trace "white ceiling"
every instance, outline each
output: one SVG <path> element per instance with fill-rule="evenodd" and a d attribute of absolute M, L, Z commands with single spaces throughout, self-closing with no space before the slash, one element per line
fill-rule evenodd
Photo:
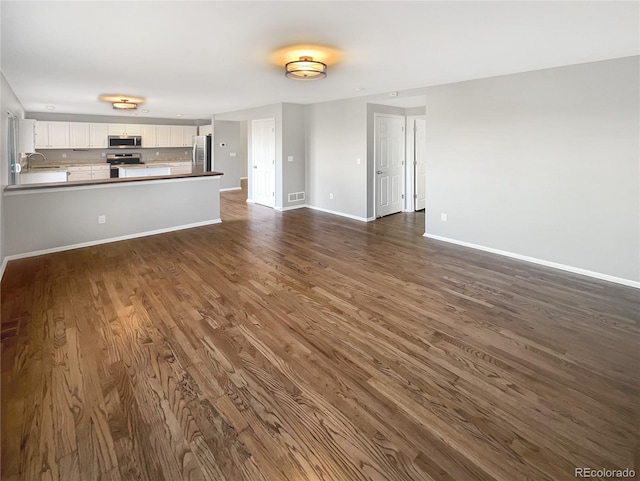
<path fill-rule="evenodd" d="M 1 5 L 1 69 L 27 112 L 44 112 L 47 105 L 54 105 L 57 113 L 117 115 L 110 105 L 96 99 L 100 94 L 119 93 L 145 97 L 149 113 L 138 115 L 166 119 L 183 113 L 184 118 L 209 118 L 212 114 L 280 102 L 311 103 L 386 92 L 639 54 L 639 2 L 496 2 L 356 1 L 352 2 L 270 1 L 141 1 L 43 2 L 2 0 Z M 342 61 L 329 67 L 326 80 L 303 82 L 286 79 L 282 67 L 271 64 L 271 53 L 286 46 L 303 43 L 321 44 L 341 50 Z"/>

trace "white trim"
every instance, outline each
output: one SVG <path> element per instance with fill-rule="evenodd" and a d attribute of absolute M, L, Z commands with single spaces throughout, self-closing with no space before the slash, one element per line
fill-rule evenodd
<path fill-rule="evenodd" d="M 255 204 L 254 200 L 252 199 L 247 198 L 246 203 L 253 204 Z"/>
<path fill-rule="evenodd" d="M 422 236 L 429 238 L 458 245 L 521 260 L 561 270 L 570 272 L 619 284 L 640 289 L 640 281 L 635 281 L 584 269 L 541 259 L 536 258 L 488 247 L 426 233 Z"/>
<path fill-rule="evenodd" d="M 286 211 L 298 209 L 303 208 L 309 207 L 305 204 L 301 204 L 301 205 L 292 206 L 282 207 L 276 207 L 275 210 L 280 211 Z"/>
<path fill-rule="evenodd" d="M 368 218 L 356 216 L 349 214 L 344 213 L 330 210 L 314 206 L 308 205 L 305 207 L 315 210 L 327 213 L 344 217 L 363 222 L 368 222 L 376 219 L 374 217 Z"/>
<path fill-rule="evenodd" d="M 37 194 L 49 192 L 84 190 L 91 189 L 91 190 L 107 188 L 138 187 L 142 181 L 146 185 L 150 184 L 184 182 L 197 181 L 211 179 L 218 179 L 222 176 L 200 176 L 202 177 L 170 178 L 150 180 L 140 180 L 136 182 L 118 182 L 95 184 L 88 184 L 77 186 L 69 185 L 69 186 L 61 184 L 54 186 L 44 188 L 28 188 L 27 185 L 36 185 L 34 184 L 25 184 L 25 188 L 21 189 L 11 189 L 3 191 L 5 196 L 9 196 L 33 194 Z"/>
<path fill-rule="evenodd" d="M 241 187 L 232 187 L 228 188 L 222 188 L 218 190 L 221 192 L 233 191 L 237 191 L 241 190 Z"/>
<path fill-rule="evenodd" d="M 166 228 L 114 237 L 110 238 L 91 241 L 70 245 L 57 247 L 7 256 L 4 262 L 5 264 L 8 260 L 12 260 L 48 254 L 53 253 L 98 245 L 154 235 L 192 228 L 221 223 L 222 219 L 216 219 L 189 224 Z"/>
<path fill-rule="evenodd" d="M 9 260 L 5 257 L 3 260 L 1 265 L 0 266 L 0 282 L 2 279 L 4 274 L 8 261 Z"/>

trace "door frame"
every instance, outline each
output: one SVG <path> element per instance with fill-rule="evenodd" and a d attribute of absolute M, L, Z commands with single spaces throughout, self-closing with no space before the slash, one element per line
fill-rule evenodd
<path fill-rule="evenodd" d="M 374 117 L 373 128 L 374 132 L 373 139 L 373 145 L 372 178 L 373 186 L 372 190 L 373 194 L 373 218 L 375 219 L 379 218 L 377 211 L 378 192 L 377 171 L 377 128 L 377 122 L 380 117 L 390 117 L 403 120 L 403 132 L 404 136 L 403 145 L 405 146 L 404 150 L 404 155 L 401 161 L 403 168 L 401 169 L 403 178 L 400 183 L 402 190 L 401 195 L 403 200 L 402 205 L 402 212 L 405 211 L 404 207 L 406 199 L 405 191 L 406 175 L 406 160 L 407 156 L 406 143 L 406 116 L 395 114 L 391 114 L 374 112 Z"/>
<path fill-rule="evenodd" d="M 406 118 L 405 139 L 406 137 L 405 158 L 405 191 L 406 193 L 404 207 L 404 212 L 411 212 L 415 211 L 416 203 L 415 175 L 416 171 L 415 156 L 415 120 L 426 120 L 426 115 L 409 115 Z"/>
<path fill-rule="evenodd" d="M 251 132 L 250 155 L 247 155 L 248 169 L 247 175 L 248 177 L 248 194 L 247 203 L 256 203 L 255 188 L 256 179 L 253 172 L 255 150 L 254 127 L 257 122 L 269 121 L 273 122 L 273 137 L 274 153 L 273 174 L 272 183 L 274 191 L 273 201 L 273 205 L 268 205 L 260 203 L 258 204 L 266 207 L 275 208 L 276 202 L 275 190 L 276 186 L 276 167 L 277 139 L 275 130 L 276 128 L 276 120 L 273 116 L 268 118 L 254 119 L 251 120 Z"/>

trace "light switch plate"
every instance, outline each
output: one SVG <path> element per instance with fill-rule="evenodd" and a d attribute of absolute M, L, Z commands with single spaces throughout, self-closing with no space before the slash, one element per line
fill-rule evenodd
<path fill-rule="evenodd" d="M 288 162 L 292 162 L 294 161 L 294 157 L 292 156 L 288 156 L 287 158 Z"/>

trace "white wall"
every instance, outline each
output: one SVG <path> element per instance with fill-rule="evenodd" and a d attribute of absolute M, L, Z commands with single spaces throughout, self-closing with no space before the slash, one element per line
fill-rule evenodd
<path fill-rule="evenodd" d="M 632 281 L 640 281 L 640 268 L 639 57 L 619 59 L 530 72 L 427 88 L 427 186 L 426 233 Z M 440 221 L 441 213 L 448 213 L 448 222 Z"/>
<path fill-rule="evenodd" d="M 7 230 L 5 225 L 4 204 L 2 191 L 8 183 L 8 171 L 9 163 L 7 148 L 7 131 L 8 127 L 7 116 L 7 111 L 11 111 L 18 120 L 24 118 L 24 109 L 2 73 L 0 73 L 0 155 L 0 266 L 4 266 L 4 262 L 6 254 L 5 241 L 7 234 Z M 0 276 L 2 273 L 2 267 L 0 267 Z"/>
<path fill-rule="evenodd" d="M 361 98 L 343 100 L 307 105 L 306 133 L 307 157 L 307 204 L 318 208 L 365 220 L 367 215 L 367 103 Z M 356 162 L 360 157 L 360 165 Z"/>

